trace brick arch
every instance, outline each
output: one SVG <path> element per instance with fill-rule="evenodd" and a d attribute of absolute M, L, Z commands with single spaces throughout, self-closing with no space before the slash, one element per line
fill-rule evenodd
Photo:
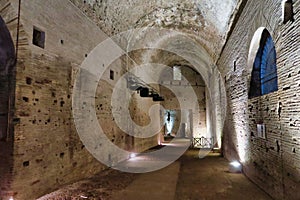
<path fill-rule="evenodd" d="M 226 92 L 224 84 L 222 78 L 218 69 L 213 63 L 213 59 L 202 45 L 192 38 L 187 35 L 177 32 L 176 31 L 171 34 L 165 34 L 167 31 L 160 35 L 160 39 L 156 43 L 152 44 L 149 43 L 149 48 L 162 50 L 170 53 L 175 54 L 180 57 L 184 58 L 185 62 L 189 63 L 192 68 L 198 72 L 202 77 L 204 82 L 207 87 L 206 95 L 209 100 L 207 102 L 207 132 L 212 134 L 216 138 L 217 146 L 221 148 L 221 138 L 225 120 L 226 106 L 221 106 L 226 104 Z M 153 63 L 153 58 L 158 56 L 159 51 L 154 51 L 145 55 L 144 63 Z M 145 32 L 140 32 L 136 30 L 135 34 L 144 34 L 145 38 L 148 38 L 145 36 L 155 29 L 148 28 Z M 131 40 L 133 44 L 131 48 L 140 48 L 140 44 L 137 37 L 136 41 Z M 148 45 L 147 41 L 143 40 L 144 43 Z"/>

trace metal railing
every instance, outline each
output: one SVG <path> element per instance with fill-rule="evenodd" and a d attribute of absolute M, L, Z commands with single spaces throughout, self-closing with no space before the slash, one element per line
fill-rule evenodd
<path fill-rule="evenodd" d="M 203 137 L 203 136 L 199 138 L 192 138 L 191 141 L 191 146 L 195 148 L 213 148 L 214 146 L 214 139 L 213 137 L 209 138 Z"/>

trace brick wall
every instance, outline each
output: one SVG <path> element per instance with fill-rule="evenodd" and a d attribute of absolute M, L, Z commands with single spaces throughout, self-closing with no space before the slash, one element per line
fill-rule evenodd
<path fill-rule="evenodd" d="M 15 55 L 16 33 L 17 17 L 16 13 L 14 9 L 8 1 L 0 1 L 0 15 L 1 19 L 0 48 L 0 160 L 1 158 L 0 167 L 0 198 L 5 197 L 12 196 L 13 192 L 11 188 L 11 184 L 13 179 L 13 134 L 13 128 L 12 119 L 14 108 L 14 87 Z"/>
<path fill-rule="evenodd" d="M 72 110 L 72 99 L 74 83 L 79 67 L 83 61 L 96 46 L 107 37 L 96 25 L 68 0 L 38 1 L 22 1 L 20 18 L 18 59 L 16 67 L 16 71 L 14 127 L 14 142 L 1 144 L 1 148 L 5 148 L 5 152 L 1 150 L 1 158 L 8 161 L 0 164 L 0 175 L 6 179 L 1 179 L 1 198 L 5 200 L 12 196 L 16 199 L 34 199 L 58 188 L 62 185 L 90 176 L 103 170 L 106 166 L 97 161 L 87 150 L 80 140 L 74 125 Z M 123 75 L 126 63 L 121 59 L 115 61 L 107 70 L 99 83 L 96 95 L 96 109 L 99 108 L 97 115 L 111 142 L 124 149 L 132 151 L 142 151 L 157 145 L 157 136 L 149 139 L 134 140 L 117 128 L 111 113 L 111 95 L 113 88 L 119 77 Z M 12 0 L 10 1 L 0 1 L 1 15 L 5 21 L 14 41 L 16 41 L 17 25 L 17 12 L 20 1 Z M 45 32 L 45 43 L 43 48 L 33 44 L 33 28 Z M 137 111 L 132 107 L 132 115 L 143 123 L 147 120 L 147 113 Z M 110 70 L 114 70 L 115 79 L 111 80 L 109 74 Z M 119 158 L 112 158 L 116 164 Z M 153 103 L 149 102 L 146 104 L 150 107 Z M 98 65 L 108 64 L 103 62 Z"/>
<path fill-rule="evenodd" d="M 60 186 L 91 175 L 100 171 L 105 167 L 94 159 L 87 151 L 80 141 L 75 129 L 71 113 L 71 108 L 73 72 L 83 60 L 85 56 L 94 46 L 94 41 L 87 40 L 85 30 L 80 30 L 73 24 L 67 24 L 59 19 L 64 18 L 72 18 L 90 28 L 91 37 L 98 41 L 103 37 L 96 27 L 82 15 L 76 11 L 68 1 L 52 2 L 47 5 L 42 1 L 30 2 L 23 1 L 21 5 L 20 33 L 17 68 L 16 85 L 15 115 L 16 123 L 14 129 L 13 178 L 11 184 L 14 199 L 33 199 L 53 190 Z M 32 44 L 34 27 L 45 32 L 45 47 L 41 48 Z M 19 6 L 18 1 L 11 1 L 11 4 L 16 10 Z M 73 12 L 62 12 L 61 6 L 65 9 L 73 9 Z M 93 36 L 93 34 L 99 34 L 98 38 Z"/>
<path fill-rule="evenodd" d="M 224 130 L 224 138 L 223 143 L 225 156 L 231 160 L 238 159 L 243 162 L 245 174 L 263 189 L 276 199 L 299 199 L 300 195 L 299 189 L 300 171 L 299 131 L 300 125 L 298 122 L 299 118 L 299 80 L 300 76 L 299 71 L 299 63 L 300 55 L 298 50 L 299 44 L 299 13 L 300 5 L 298 1 L 294 2 L 295 21 L 283 24 L 281 18 L 281 1 L 248 1 L 236 24 L 234 29 L 224 49 L 218 62 L 218 66 L 226 82 L 228 107 L 226 120 Z M 248 91 L 252 67 L 247 65 L 250 45 L 254 32 L 260 27 L 266 27 L 274 40 L 277 56 L 278 91 L 259 97 L 248 99 Z M 257 124 L 262 121 L 266 127 L 266 139 L 259 138 L 257 131 Z M 236 63 L 236 69 L 234 70 L 234 63 Z"/>

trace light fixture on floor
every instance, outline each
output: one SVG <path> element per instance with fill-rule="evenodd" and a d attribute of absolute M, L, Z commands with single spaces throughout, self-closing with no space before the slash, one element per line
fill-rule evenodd
<path fill-rule="evenodd" d="M 14 200 L 13 197 L 10 197 L 9 200 Z"/>
<path fill-rule="evenodd" d="M 242 171 L 242 164 L 241 163 L 237 161 L 234 161 L 230 163 L 229 166 L 229 172 L 234 173 L 241 173 Z"/>
<path fill-rule="evenodd" d="M 135 158 L 136 156 L 136 154 L 135 153 L 131 153 L 130 156 L 130 158 Z"/>

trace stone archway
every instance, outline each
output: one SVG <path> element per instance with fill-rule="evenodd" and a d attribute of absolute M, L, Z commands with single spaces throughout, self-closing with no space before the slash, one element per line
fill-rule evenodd
<path fill-rule="evenodd" d="M 130 52 L 135 50 L 147 48 L 149 51 L 141 56 L 141 63 L 153 63 L 153 57 L 157 57 L 163 51 L 168 52 L 184 59 L 186 63 L 187 63 L 202 76 L 204 82 L 207 87 L 206 93 L 207 111 L 207 132 L 216 139 L 216 146 L 220 148 L 226 110 L 226 107 L 221 105 L 226 105 L 226 94 L 223 80 L 211 56 L 205 48 L 194 38 L 187 34 L 173 30 L 165 29 L 146 28 L 142 29 L 136 29 L 131 31 L 129 35 L 122 36 L 128 41 L 127 45 L 126 52 Z"/>

